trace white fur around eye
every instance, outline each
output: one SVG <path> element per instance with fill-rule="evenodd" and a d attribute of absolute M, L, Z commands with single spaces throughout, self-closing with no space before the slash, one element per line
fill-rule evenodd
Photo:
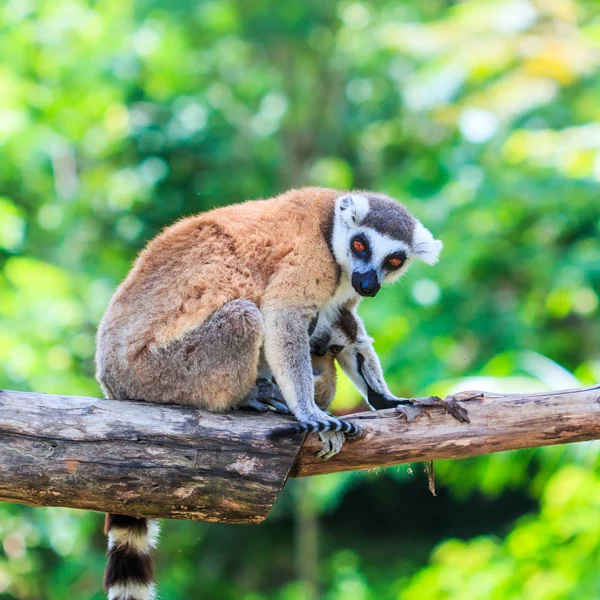
<path fill-rule="evenodd" d="M 337 198 L 335 204 L 333 229 L 332 236 L 332 245 L 334 254 L 336 261 L 347 273 L 351 272 L 350 240 L 357 231 L 360 223 L 364 218 L 368 212 L 369 206 L 367 198 L 359 194 L 348 194 Z"/>
<path fill-rule="evenodd" d="M 412 253 L 415 257 L 430 265 L 434 264 L 439 261 L 439 256 L 443 246 L 442 242 L 434 238 L 431 232 L 418 221 L 417 221 L 413 232 Z"/>

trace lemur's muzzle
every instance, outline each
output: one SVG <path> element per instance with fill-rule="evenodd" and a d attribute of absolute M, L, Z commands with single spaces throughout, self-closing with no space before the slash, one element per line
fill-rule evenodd
<path fill-rule="evenodd" d="M 315 355 L 318 357 L 324 357 L 328 352 L 328 340 L 317 337 L 316 339 L 312 339 L 310 343 L 311 349 L 311 354 Z"/>
<path fill-rule="evenodd" d="M 364 296 L 372 297 L 376 295 L 380 289 L 380 285 L 376 270 L 370 270 L 364 273 L 356 272 L 358 271 L 353 272 L 351 282 L 354 289 L 359 295 Z"/>
<path fill-rule="evenodd" d="M 317 343 L 318 344 L 312 344 L 311 347 L 311 353 L 317 356 L 318 357 L 324 357 L 327 353 L 328 350 L 326 345 Z"/>

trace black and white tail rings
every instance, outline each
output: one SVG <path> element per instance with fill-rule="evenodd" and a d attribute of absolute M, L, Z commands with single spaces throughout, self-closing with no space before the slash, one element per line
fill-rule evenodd
<path fill-rule="evenodd" d="M 156 546 L 159 532 L 159 525 L 157 520 L 140 518 L 111 514 L 106 514 L 105 532 L 108 537 L 108 562 L 106 570 L 104 583 L 108 596 L 108 600 L 156 600 L 155 581 L 151 553 Z"/>
<path fill-rule="evenodd" d="M 277 428 L 272 431 L 269 436 L 272 440 L 293 435 L 310 432 L 324 433 L 325 432 L 340 432 L 345 434 L 349 437 L 357 437 L 361 435 L 362 430 L 352 422 L 334 417 L 331 417 L 326 420 L 314 420 L 302 422 L 288 426 Z"/>

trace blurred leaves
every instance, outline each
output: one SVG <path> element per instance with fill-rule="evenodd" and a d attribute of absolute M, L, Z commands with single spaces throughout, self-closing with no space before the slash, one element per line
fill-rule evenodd
<path fill-rule="evenodd" d="M 590 384 L 600 381 L 600 165 L 600 6 L 587 0 L 534 1 L 316 2 L 159 1 L 7 0 L 0 7 L 0 386 L 43 392 L 99 395 L 93 376 L 93 333 L 112 292 L 145 242 L 176 218 L 224 204 L 271 195 L 291 186 L 308 184 L 377 189 L 404 201 L 445 244 L 441 262 L 433 269 L 418 264 L 399 284 L 360 307 L 395 394 L 407 396 L 476 386 L 507 391 Z M 593 599 L 598 597 L 598 444 L 497 454 L 467 461 L 436 463 L 438 499 L 426 499 L 426 477 L 400 469 L 317 478 L 311 485 L 315 505 L 322 516 L 324 598 L 462 598 Z M 291 541 L 292 493 L 287 489 L 266 524 L 257 529 L 168 522 L 158 558 L 162 598 L 195 598 L 201 588 L 206 598 L 301 598 L 301 588 L 293 580 Z M 41 510 L 1 505 L 0 599 L 101 598 L 102 540 L 98 516 L 62 510 Z M 339 411 L 355 411 L 361 399 L 342 376 L 336 406 Z M 411 516 L 426 504 L 429 518 Z"/>
<path fill-rule="evenodd" d="M 522 518 L 503 542 L 486 536 L 467 542 L 452 540 L 442 543 L 433 553 L 431 566 L 423 570 L 399 596 L 401 600 L 454 599 L 463 598 L 493 600 L 549 600 L 569 598 L 596 598 L 600 592 L 597 568 L 600 564 L 600 483 L 593 474 L 578 467 L 570 466 L 560 470 L 550 479 L 543 495 L 539 516 Z"/>

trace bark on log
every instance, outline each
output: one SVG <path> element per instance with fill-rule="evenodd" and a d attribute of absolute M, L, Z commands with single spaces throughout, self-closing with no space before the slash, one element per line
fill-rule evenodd
<path fill-rule="evenodd" d="M 454 396 L 457 400 L 480 394 L 481 398 L 459 403 L 468 411 L 470 423 L 461 423 L 439 407 L 423 409 L 421 416 L 409 423 L 393 409 L 347 416 L 366 432 L 362 439 L 345 443 L 339 454 L 324 462 L 313 455 L 320 447 L 315 435 L 310 435 L 304 443 L 290 476 L 305 476 L 360 469 L 390 466 L 395 464 L 442 459 L 456 459 L 510 450 L 600 439 L 600 385 L 587 388 L 552 392 L 504 395 L 473 391 L 462 392 Z"/>
<path fill-rule="evenodd" d="M 366 433 L 362 439 L 345 444 L 340 454 L 325 462 L 313 456 L 320 447 L 317 436 L 291 438 L 269 442 L 270 431 L 289 422 L 291 417 L 243 412 L 218 416 L 191 408 L 89 398 L 58 396 L 0 390 L 0 500 L 40 506 L 52 505 L 159 518 L 177 518 L 236 523 L 256 523 L 264 519 L 285 482 L 293 464 L 293 475 L 302 476 L 445 458 L 459 458 L 512 449 L 600 439 L 600 386 L 585 389 L 538 394 L 504 396 L 486 393 L 483 399 L 460 403 L 468 410 L 471 423 L 460 423 L 440 408 L 426 408 L 421 416 L 409 423 L 392 410 L 366 413 L 345 417 L 356 421 Z"/>
<path fill-rule="evenodd" d="M 0 500 L 39 506 L 60 506 L 139 516 L 188 519 L 234 523 L 258 523 L 264 519 L 282 488 L 302 442 L 302 438 L 280 440 L 276 445 L 267 440 L 268 432 L 278 424 L 275 416 L 245 412 L 217 415 L 190 408 L 91 398 L 58 396 L 0 390 Z"/>

